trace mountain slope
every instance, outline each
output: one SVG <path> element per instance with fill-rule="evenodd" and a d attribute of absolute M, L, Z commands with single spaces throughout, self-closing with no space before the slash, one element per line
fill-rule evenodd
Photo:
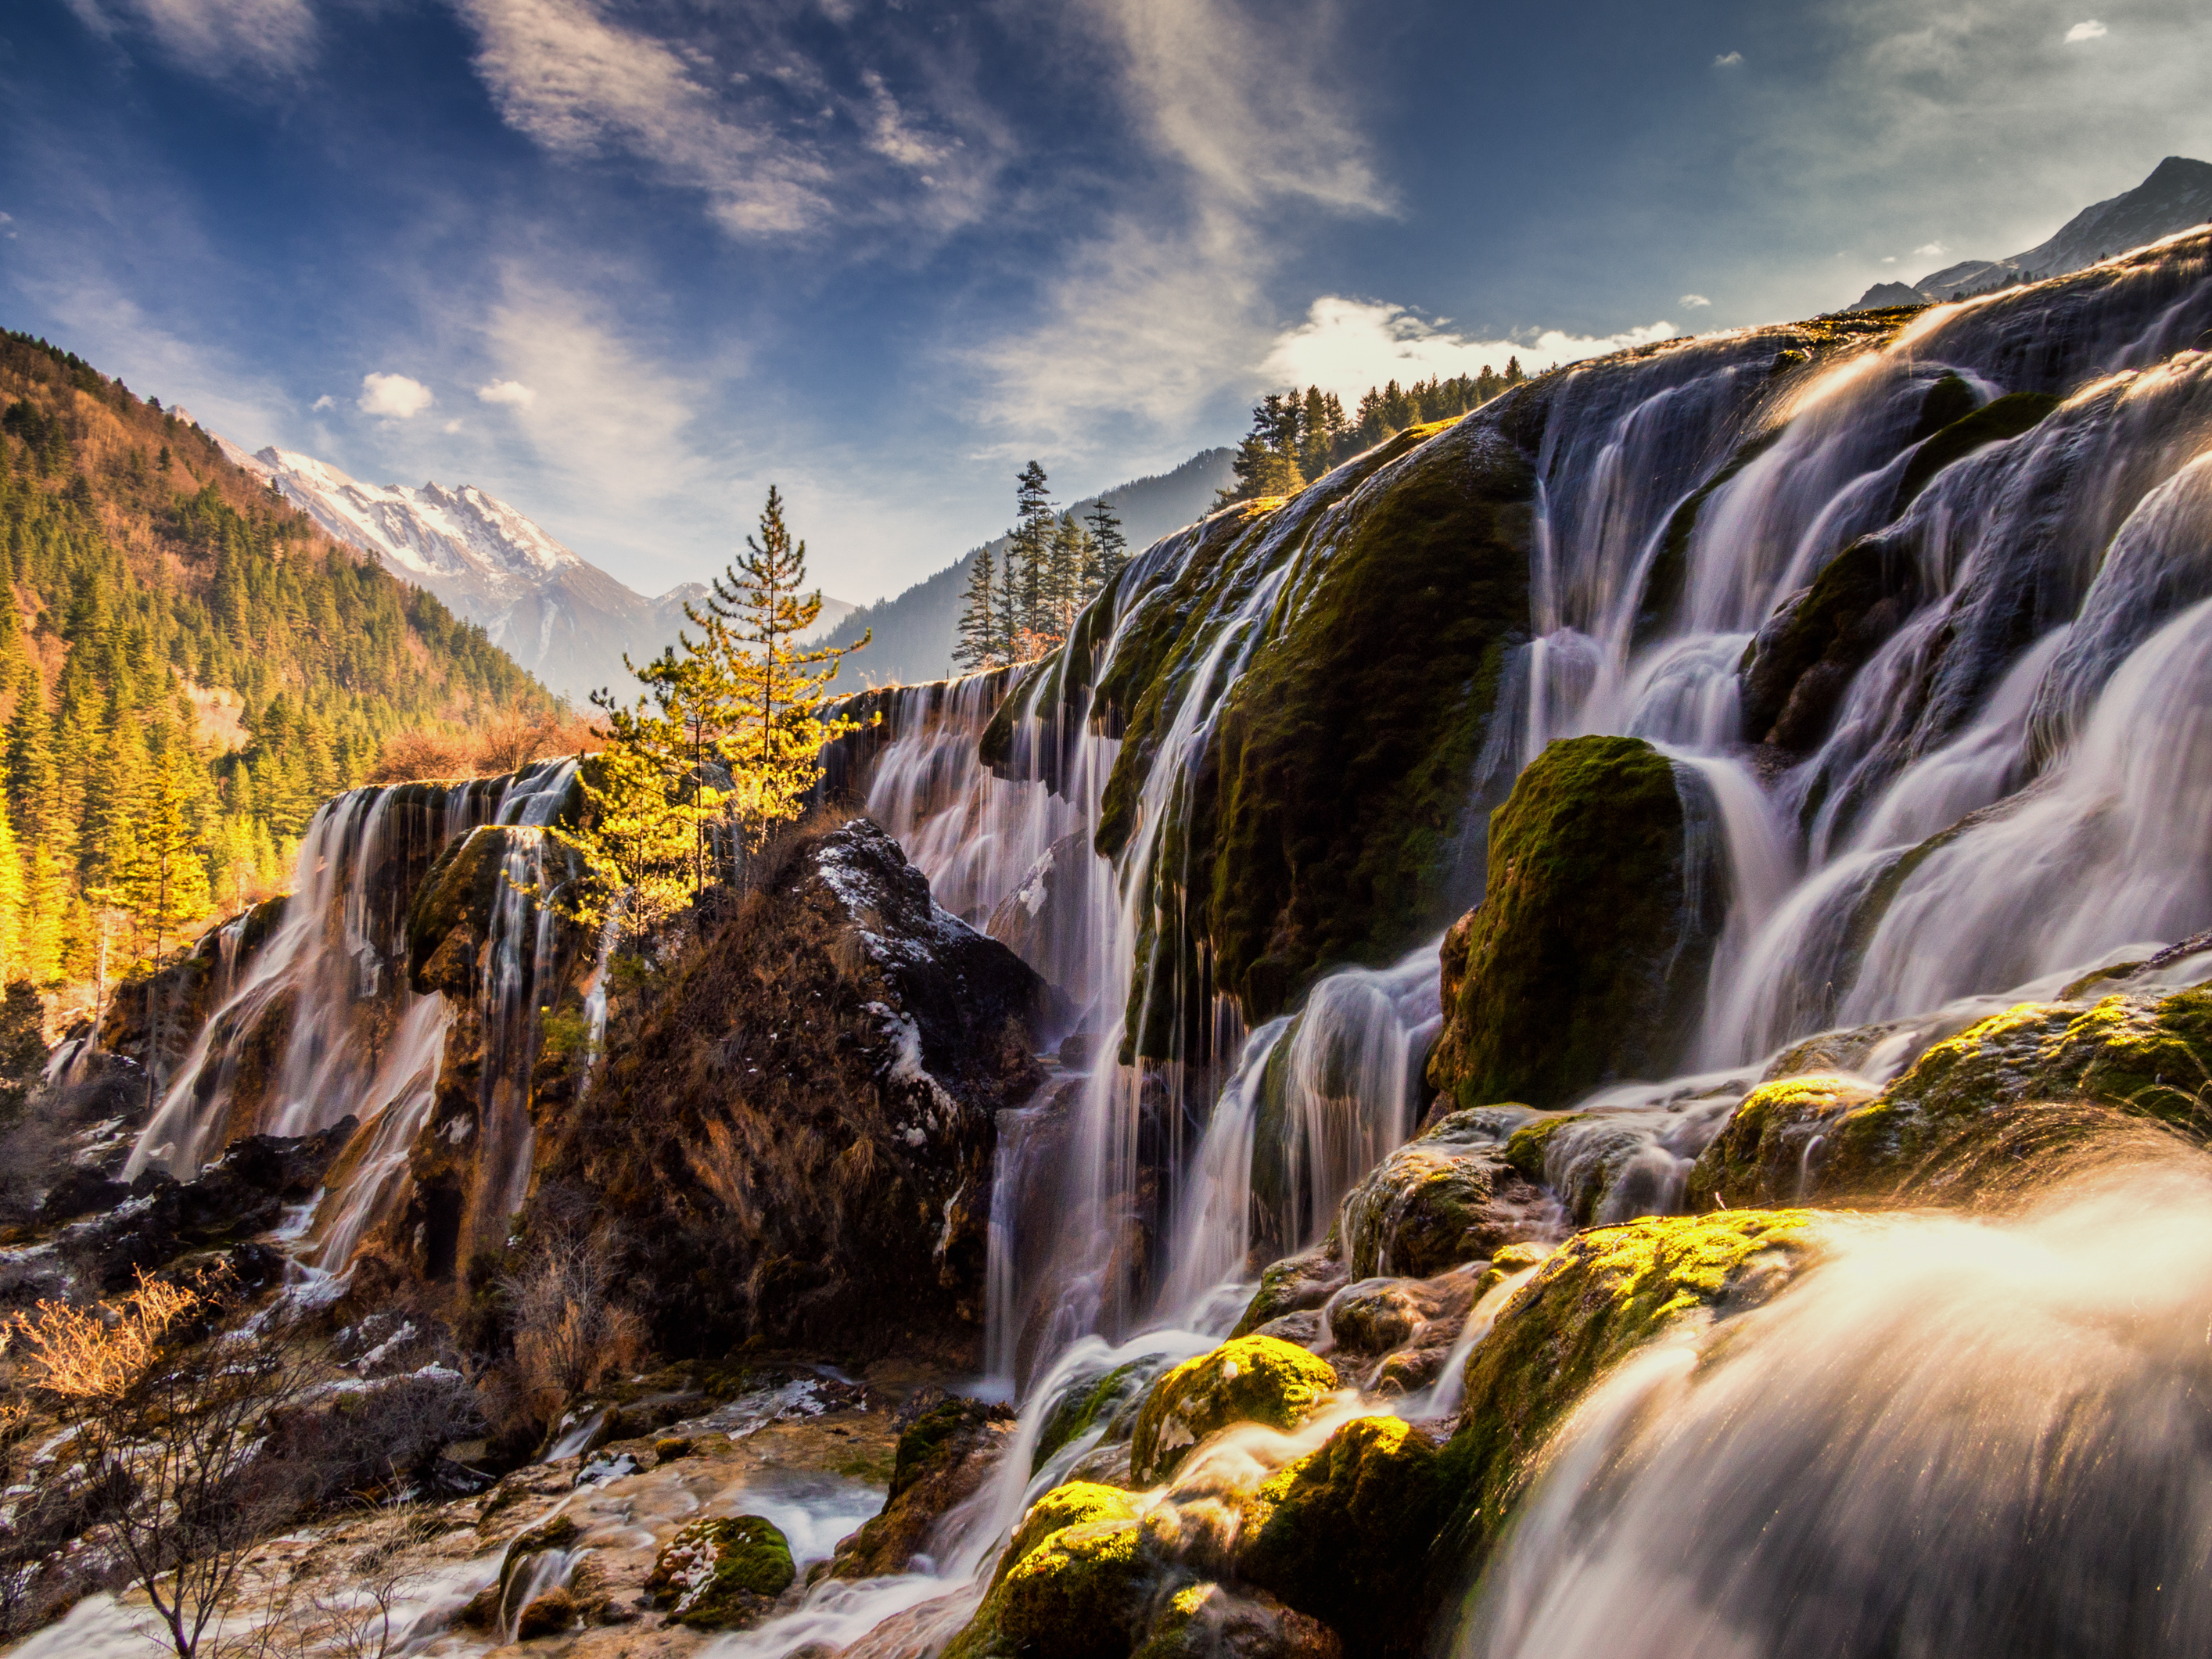
<path fill-rule="evenodd" d="M 552 537 L 517 508 L 472 486 L 368 486 L 316 459 L 270 447 L 252 454 L 226 440 L 218 440 L 229 460 L 265 479 L 333 538 L 374 555 L 395 574 L 425 588 L 485 630 L 490 640 L 558 692 L 581 704 L 596 688 L 625 684 L 624 653 L 638 660 L 656 654 L 684 625 L 684 604 L 701 602 L 708 590 L 689 582 L 653 599 L 639 594 Z M 818 634 L 833 627 L 854 608 L 846 602 L 825 599 Z"/>
<path fill-rule="evenodd" d="M 2064 274 L 2212 220 L 2212 163 L 2169 155 L 2135 189 L 2084 209 L 2042 244 L 2001 260 L 1963 260 L 1920 278 L 1916 283 L 1888 283 L 1871 287 L 1850 309 L 1863 310 L 1948 300 L 2021 282 Z"/>
<path fill-rule="evenodd" d="M 15 602 L 0 607 L 0 705 L 6 717 L 6 828 L 0 830 L 0 975 L 47 984 L 88 975 L 97 928 L 88 900 L 131 908 L 131 866 L 147 842 L 155 781 L 179 787 L 202 878 L 190 885 L 232 907 L 286 880 L 291 844 L 320 800 L 362 780 L 386 738 L 434 721 L 462 722 L 550 698 L 514 661 L 438 600 L 331 539 L 224 455 L 200 428 L 42 341 L 0 334 L 0 533 Z M 118 932 L 113 966 L 129 958 L 129 935 Z"/>
<path fill-rule="evenodd" d="M 871 628 L 875 636 L 866 652 L 848 661 L 845 669 L 865 685 L 922 682 L 951 673 L 959 611 L 978 548 L 894 598 L 854 611 L 826 635 L 829 644 L 852 645 Z M 1230 483 L 1233 450 L 1223 447 L 1202 452 L 1170 471 L 1131 481 L 1071 504 L 1079 519 L 1102 499 L 1115 508 L 1131 548 L 1141 548 L 1201 518 L 1212 507 L 1216 493 Z M 995 556 L 1003 553 L 1008 538 L 1003 535 L 985 544 Z"/>

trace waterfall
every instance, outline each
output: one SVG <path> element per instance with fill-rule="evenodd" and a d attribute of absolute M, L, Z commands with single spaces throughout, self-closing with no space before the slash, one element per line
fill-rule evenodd
<path fill-rule="evenodd" d="M 1656 1659 L 1681 1654 L 2039 1656 L 2199 1652 L 2212 1636 L 2212 1589 L 2203 1571 L 2204 1514 L 2212 1504 L 2212 1354 L 2204 1340 L 2204 1308 L 2212 1299 L 2212 1183 L 2200 1166 L 2130 1167 L 2032 1215 L 2003 1222 L 1923 1212 L 1863 1223 L 1783 1297 L 1729 1322 L 1727 1340 L 1659 1347 L 1626 1364 L 1593 1393 L 1565 1429 L 1449 1649 L 1470 1659 Z"/>
<path fill-rule="evenodd" d="M 1609 1188 L 1607 1203 L 1661 1206 L 1760 1057 L 1826 1024 L 1929 1014 L 1962 996 L 1989 996 L 2212 922 L 2203 850 L 2207 617 L 2212 360 L 2178 349 L 2212 322 L 2203 258 L 2151 252 L 2077 278 L 1935 308 L 1812 357 L 1784 331 L 1748 331 L 1564 369 L 1516 397 L 1541 398 L 1525 644 L 1508 653 L 1462 834 L 1479 854 L 1480 811 L 1547 741 L 1589 732 L 1643 736 L 1671 757 L 1684 783 L 1692 869 L 1720 915 L 1699 1029 L 1683 1034 L 1698 1077 L 1613 1088 L 1594 1102 L 1650 1170 Z M 1184 835 L 1223 708 L 1264 643 L 1297 626 L 1297 599 L 1327 572 L 1347 501 L 1391 478 L 1353 465 L 1244 529 L 1233 514 L 1156 543 L 1060 654 L 1028 671 L 909 693 L 866 791 L 869 806 L 971 915 L 1044 893 L 1032 872 L 1073 858 L 1048 971 L 1091 1007 L 1089 1076 L 1012 1124 L 996 1209 L 994 1372 L 1010 1381 L 1089 1330 L 1112 1339 L 1154 1321 L 1211 1326 L 1216 1287 L 1322 1230 L 1341 1191 L 1412 1127 L 1408 1099 L 1427 1016 L 1382 1010 L 1384 978 L 1434 1008 L 1433 945 L 1387 970 L 1348 963 L 1308 989 L 1299 1014 L 1247 1031 L 1240 1006 L 1212 984 L 1206 942 L 1186 944 L 1194 851 Z M 1744 699 L 1746 658 L 1845 552 L 1884 573 L 1887 609 L 1808 748 L 1762 746 Z M 1943 422 L 2015 392 L 2042 398 L 2025 426 L 1928 469 L 1915 461 Z M 1114 778 L 1132 717 L 1125 663 L 1149 673 L 1134 788 Z M 1164 659 L 1155 595 L 1183 596 Z M 1565 1135 L 1551 1150 L 1571 1164 L 1594 1136 Z"/>
<path fill-rule="evenodd" d="M 302 836 L 293 892 L 275 929 L 204 1025 L 131 1152 L 125 1177 L 156 1165 L 187 1180 L 234 1138 L 257 1133 L 293 1137 L 327 1127 L 350 1113 L 361 1125 L 332 1167 L 328 1189 L 297 1245 L 303 1265 L 319 1273 L 343 1271 L 361 1243 L 402 1206 L 410 1152 L 431 1117 L 455 1009 L 443 993 L 417 994 L 408 981 L 406 915 L 418 884 L 442 851 L 471 834 L 503 825 L 509 838 L 489 926 L 485 970 L 472 1012 L 483 1025 L 484 1052 L 474 1121 L 484 1213 L 503 1223 L 526 1196 L 533 1143 L 527 1109 L 530 1070 L 537 1054 L 538 998 L 550 989 L 562 945 L 554 918 L 525 891 L 550 875 L 544 830 L 568 798 L 576 762 L 541 763 L 510 778 L 456 784 L 415 784 L 351 791 L 321 807 Z"/>

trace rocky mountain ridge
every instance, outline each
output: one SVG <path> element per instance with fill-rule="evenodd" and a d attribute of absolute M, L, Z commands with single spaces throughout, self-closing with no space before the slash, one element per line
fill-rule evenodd
<path fill-rule="evenodd" d="M 473 485 L 366 485 L 324 461 L 272 446 L 251 453 L 228 440 L 218 440 L 228 459 L 269 483 L 335 539 L 375 556 L 390 571 L 427 589 L 484 629 L 493 641 L 555 690 L 581 704 L 596 688 L 625 684 L 624 654 L 637 661 L 658 653 L 685 623 L 683 605 L 703 600 L 707 588 L 694 581 L 652 597 L 641 595 L 551 536 L 521 511 Z M 855 608 L 848 602 L 827 599 L 814 635 L 827 633 Z"/>
<path fill-rule="evenodd" d="M 2212 163 L 2169 155 L 2136 188 L 2082 210 L 2042 244 L 1999 260 L 1961 260 L 1908 283 L 1891 282 L 1874 285 L 1850 308 L 1862 310 L 1948 301 L 2014 283 L 2068 273 L 2212 220 Z"/>

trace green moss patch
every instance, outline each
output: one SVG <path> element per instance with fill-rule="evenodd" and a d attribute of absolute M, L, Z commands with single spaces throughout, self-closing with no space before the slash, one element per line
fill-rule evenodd
<path fill-rule="evenodd" d="M 1766 1298 L 1815 1258 L 1822 1230 L 1838 1224 L 1809 1210 L 1729 1211 L 1713 1216 L 1651 1218 L 1584 1232 L 1561 1246 L 1508 1302 L 1468 1362 L 1462 1425 L 1443 1452 L 1443 1472 L 1453 1509 L 1436 1560 L 1449 1578 L 1476 1561 L 1495 1540 L 1530 1480 L 1545 1443 L 1576 1402 L 1613 1366 L 1688 1319 L 1746 1308 Z"/>
<path fill-rule="evenodd" d="M 1357 1418 L 1337 1431 L 1322 1447 L 1284 1468 L 1262 1486 L 1250 1506 L 1236 1566 L 1239 1576 L 1278 1595 L 1285 1602 L 1345 1632 L 1359 1632 L 1383 1652 L 1417 1648 L 1426 1610 L 1421 1589 L 1428 1554 L 1443 1518 L 1445 1493 L 1438 1447 L 1400 1418 Z"/>
<path fill-rule="evenodd" d="M 1163 1366 L 1158 1358 L 1146 1358 L 1130 1361 L 1109 1370 L 1094 1381 L 1071 1389 L 1057 1404 L 1041 1431 L 1032 1463 L 1033 1473 L 1060 1450 L 1103 1422 L 1109 1425 L 1140 1395 Z"/>
<path fill-rule="evenodd" d="M 1216 1431 L 1240 1423 L 1259 1423 L 1284 1431 L 1296 1426 L 1339 1384 L 1332 1366 L 1304 1349 L 1267 1336 L 1252 1335 L 1232 1340 L 1171 1370 L 1153 1386 L 1139 1413 L 1132 1443 L 1131 1478 L 1149 1486 L 1170 1475 L 1194 1446 Z"/>
<path fill-rule="evenodd" d="M 1871 1100 L 1877 1091 L 1850 1078 L 1814 1075 L 1789 1078 L 1760 1085 L 1747 1097 L 1694 1164 L 1686 1181 L 1686 1203 L 1692 1213 L 1711 1208 L 1716 1202 L 1739 1207 L 1796 1200 L 1817 1178 L 1816 1146 L 1843 1115 Z"/>
<path fill-rule="evenodd" d="M 2040 423 L 2063 401 L 2058 396 L 2039 392 L 2017 392 L 2002 396 L 1943 427 L 1925 441 L 1905 467 L 1893 508 L 1893 516 L 1899 515 L 1941 471 L 1982 447 L 2019 436 Z"/>
<path fill-rule="evenodd" d="M 1012 1568 L 1051 1535 L 1067 1527 L 1135 1520 L 1139 1516 L 1137 1497 L 1120 1488 L 1095 1482 L 1074 1481 L 1052 1489 L 1037 1500 L 1019 1521 L 1001 1555 L 993 1583 L 1001 1583 Z"/>
<path fill-rule="evenodd" d="M 947 1647 L 945 1659 L 1012 1659 L 1020 1655 L 1054 1656 L 1055 1659 L 1121 1659 L 1131 1651 L 1158 1571 L 1145 1549 L 1141 1529 L 1134 1520 L 1110 1520 L 1063 1526 L 1032 1545 L 1008 1568 L 971 1620 Z"/>
<path fill-rule="evenodd" d="M 2079 1103 L 2124 1118 L 2154 1121 L 2199 1141 L 2212 1137 L 2212 993 L 2191 988 L 2164 997 L 2113 994 L 2089 1006 L 2030 1003 L 2007 1009 L 1934 1046 L 1881 1095 L 1841 1116 L 1832 1134 L 1814 1190 L 1825 1195 L 1879 1199 L 1911 1196 L 1924 1170 L 1945 1171 L 1946 1191 L 1961 1194 L 1963 1172 L 1979 1166 L 1972 1148 L 2003 1133 L 2027 1104 Z M 2075 1114 L 2052 1119 L 2021 1145 L 2070 1146 L 2115 1117 Z"/>
<path fill-rule="evenodd" d="M 1555 1108 L 1620 1076 L 1665 1074 L 1701 987 L 1718 917 L 1688 914 L 1685 906 L 1685 812 L 1671 763 L 1643 739 L 1596 736 L 1555 741 L 1524 771 L 1492 822 L 1485 899 L 1466 924 L 1462 968 L 1446 1006 L 1446 1024 L 1429 1060 L 1429 1081 L 1465 1107 L 1514 1099 Z"/>
<path fill-rule="evenodd" d="M 685 1524 L 659 1553 L 646 1586 L 647 1593 L 668 1603 L 670 1621 L 702 1628 L 736 1628 L 758 1621 L 796 1577 L 787 1540 L 772 1522 L 756 1516 L 701 1517 Z"/>

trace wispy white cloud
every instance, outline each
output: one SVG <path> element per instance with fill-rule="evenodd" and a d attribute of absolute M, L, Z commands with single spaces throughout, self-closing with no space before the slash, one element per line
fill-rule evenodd
<path fill-rule="evenodd" d="M 1702 308 L 1710 307 L 1712 302 L 1708 297 L 1696 294 L 1686 294 L 1679 297 L 1678 303 L 1687 308 Z"/>
<path fill-rule="evenodd" d="M 641 155 L 678 183 L 706 191 L 714 217 L 735 233 L 760 234 L 798 231 L 825 212 L 826 169 L 800 152 L 726 114 L 697 66 L 660 40 L 610 23 L 586 0 L 461 0 L 461 10 L 479 36 L 476 65 L 504 120 L 551 150 L 580 157 L 620 148 Z"/>
<path fill-rule="evenodd" d="M 363 413 L 383 419 L 408 420 L 422 412 L 435 400 L 430 389 L 409 376 L 394 373 L 372 372 L 363 376 L 362 391 L 356 405 Z"/>
<path fill-rule="evenodd" d="M 1333 5 L 1284 3 L 1255 17 L 1224 0 L 1090 0 L 1121 59 L 1126 94 L 1155 147 L 1181 163 L 1220 198 L 1248 206 L 1287 198 L 1354 212 L 1389 210 L 1395 199 L 1376 174 L 1368 144 L 1329 70 L 1328 56 L 1340 25 Z"/>
<path fill-rule="evenodd" d="M 1537 331 L 1522 340 L 1471 338 L 1389 303 L 1325 295 L 1315 301 L 1304 321 L 1277 336 L 1261 366 L 1263 373 L 1273 384 L 1318 385 L 1347 400 L 1391 379 L 1405 381 L 1477 373 L 1486 366 L 1501 370 L 1515 357 L 1529 371 L 1671 338 L 1680 331 L 1664 319 L 1602 337 L 1577 336 L 1556 329 Z"/>
<path fill-rule="evenodd" d="M 708 215 L 731 234 L 747 239 L 784 239 L 842 222 L 901 222 L 937 229 L 969 222 L 983 210 L 987 185 L 1011 149 L 982 100 L 941 87 L 943 108 L 919 112 L 901 99 L 881 69 L 849 66 L 841 83 L 817 61 L 778 40 L 772 8 L 708 13 L 693 36 L 650 33 L 604 0 L 456 0 L 478 40 L 474 64 L 503 120 L 550 151 L 575 159 L 623 155 L 642 162 L 661 180 L 703 193 Z"/>
<path fill-rule="evenodd" d="M 318 397 L 311 405 L 311 411 L 319 412 L 333 409 L 336 405 L 336 398 L 326 393 Z"/>
<path fill-rule="evenodd" d="M 1295 209 L 1356 218 L 1390 214 L 1398 205 L 1329 64 L 1341 20 L 1328 0 L 1249 11 L 1230 0 L 1085 0 L 1085 13 L 1109 52 L 1137 138 L 1163 170 L 1107 218 L 1099 233 L 1069 247 L 1030 324 L 971 350 L 988 372 L 984 412 L 1020 446 L 1092 447 L 1103 422 L 1158 438 L 1186 428 L 1204 408 L 1246 388 L 1275 331 L 1267 285 L 1310 227 L 1286 219 Z"/>
<path fill-rule="evenodd" d="M 535 404 L 537 394 L 534 389 L 516 380 L 494 380 L 478 388 L 476 395 L 480 401 L 489 404 L 513 405 L 526 409 Z"/>
<path fill-rule="evenodd" d="M 1718 68 L 1735 67 L 1741 64 L 1745 61 L 1741 51 L 1731 51 L 1726 53 L 1717 56 L 1713 61 L 1713 66 Z"/>
<path fill-rule="evenodd" d="M 1916 257 L 1936 258 L 1944 257 L 1949 251 L 1946 245 L 1939 240 L 1933 240 L 1913 248 L 1912 252 Z"/>
<path fill-rule="evenodd" d="M 2064 44 L 2074 45 L 2105 37 L 2109 32 L 2106 25 L 2097 20 L 2087 20 L 2075 24 L 2068 29 L 2063 38 Z"/>
<path fill-rule="evenodd" d="M 70 9 L 88 27 L 110 40 L 141 32 L 151 36 L 162 51 L 190 70 L 216 78 L 229 78 L 241 72 L 270 76 L 299 70 L 313 57 L 316 43 L 315 20 L 305 0 L 67 0 Z"/>
<path fill-rule="evenodd" d="M 704 483 L 713 469 L 692 447 L 690 425 L 708 394 L 702 384 L 670 368 L 654 349 L 624 335 L 607 305 L 547 278 L 513 270 L 484 324 L 484 346 L 505 374 L 490 385 L 529 388 L 530 400 L 510 400 L 519 426 L 550 473 L 562 478 L 578 498 L 598 498 L 612 517 Z"/>

